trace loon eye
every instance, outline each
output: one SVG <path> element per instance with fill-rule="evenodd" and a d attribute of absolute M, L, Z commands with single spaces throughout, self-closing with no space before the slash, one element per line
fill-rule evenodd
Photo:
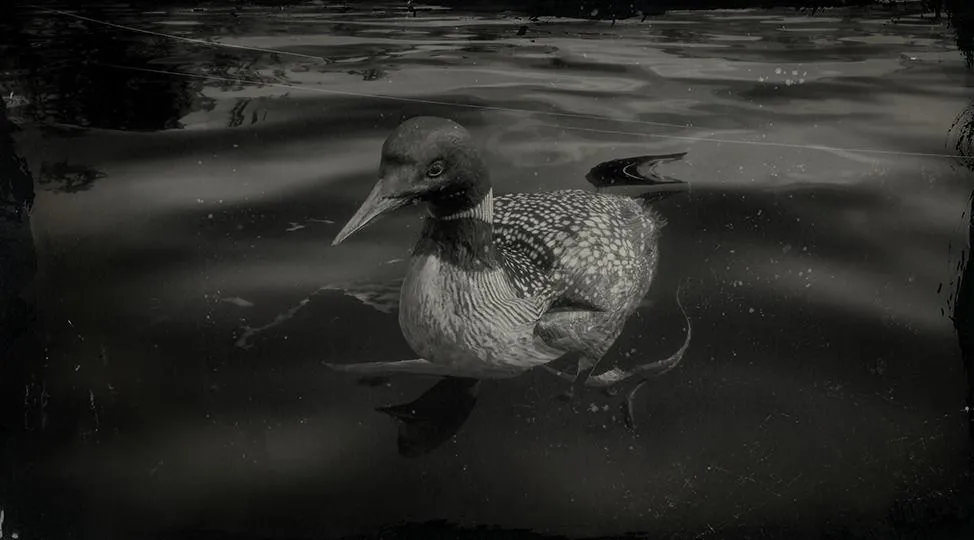
<path fill-rule="evenodd" d="M 429 167 L 426 173 L 428 177 L 433 178 L 440 176 L 445 170 L 445 167 L 442 161 L 434 161 Z"/>

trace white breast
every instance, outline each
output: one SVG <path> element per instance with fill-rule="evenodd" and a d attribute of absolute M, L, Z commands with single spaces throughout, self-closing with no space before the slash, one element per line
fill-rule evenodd
<path fill-rule="evenodd" d="M 529 368 L 556 359 L 562 353 L 546 346 L 534 337 L 534 326 L 547 305 L 542 300 L 517 298 L 501 269 L 476 272 L 463 271 L 432 255 L 420 255 L 411 260 L 401 292 L 399 319 L 404 336 L 417 355 L 432 362 L 470 368 L 472 377 L 478 372 L 492 372 L 498 377 L 516 375 Z"/>

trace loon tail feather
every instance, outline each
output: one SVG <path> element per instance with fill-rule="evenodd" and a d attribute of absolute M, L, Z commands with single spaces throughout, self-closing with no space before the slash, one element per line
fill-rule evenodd
<path fill-rule="evenodd" d="M 689 184 L 680 180 L 665 176 L 657 172 L 656 168 L 659 164 L 681 160 L 686 156 L 686 152 L 657 155 L 645 155 L 612 160 L 601 163 L 592 168 L 586 175 L 586 179 L 598 189 L 609 187 L 653 186 L 652 190 L 635 196 L 644 206 L 668 196 L 690 190 Z"/>
<path fill-rule="evenodd" d="M 683 183 L 682 181 L 666 177 L 656 172 L 656 168 L 659 164 L 680 160 L 686 156 L 686 152 L 656 155 L 647 155 L 623 158 L 602 162 L 594 167 L 587 173 L 586 178 L 595 188 L 654 185 Z"/>

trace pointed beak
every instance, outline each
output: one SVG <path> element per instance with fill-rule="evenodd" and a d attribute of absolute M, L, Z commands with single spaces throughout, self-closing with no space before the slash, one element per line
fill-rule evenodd
<path fill-rule="evenodd" d="M 335 238 L 331 246 L 336 246 L 360 229 L 364 228 L 383 214 L 404 206 L 410 202 L 409 198 L 392 195 L 387 188 L 388 183 L 384 179 L 380 179 L 364 202 Z"/>

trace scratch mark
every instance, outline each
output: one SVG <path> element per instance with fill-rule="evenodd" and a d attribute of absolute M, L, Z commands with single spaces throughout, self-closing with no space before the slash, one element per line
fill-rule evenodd
<path fill-rule="evenodd" d="M 211 46 L 231 48 L 282 55 L 292 56 L 316 60 L 328 63 L 331 61 L 323 57 L 293 52 L 224 43 L 170 34 L 132 27 L 100 20 L 63 11 L 43 8 L 36 6 L 30 6 L 43 11 L 119 29 L 161 37 L 165 37 L 176 40 Z"/>
<path fill-rule="evenodd" d="M 255 336 L 280 325 L 291 319 L 316 296 L 326 291 L 338 291 L 347 296 L 354 298 L 363 304 L 385 314 L 389 314 L 398 308 L 400 291 L 402 286 L 403 278 L 398 278 L 389 282 L 381 283 L 362 282 L 322 286 L 292 307 L 277 315 L 269 323 L 257 327 L 245 326 L 242 333 L 235 343 L 238 348 L 249 349 L 253 346 L 251 341 Z"/>
<path fill-rule="evenodd" d="M 706 523 L 707 530 L 699 534 L 694 538 L 698 539 L 707 536 L 711 534 L 715 534 L 717 531 L 708 523 L 707 525 Z"/>
<path fill-rule="evenodd" d="M 95 423 L 95 432 L 99 431 L 100 427 L 100 420 L 95 400 L 94 392 L 89 388 L 89 407 L 94 417 Z"/>
<path fill-rule="evenodd" d="M 249 343 L 250 339 L 258 334 L 282 324 L 293 317 L 306 305 L 310 302 L 311 298 L 320 291 L 320 289 L 311 295 L 303 299 L 295 306 L 282 313 L 278 314 L 271 322 L 262 326 L 256 327 L 245 326 L 244 331 L 234 344 L 241 349 L 250 349 L 253 345 Z"/>
<path fill-rule="evenodd" d="M 286 230 L 286 232 L 291 232 L 303 229 L 307 227 L 309 223 L 313 223 L 334 224 L 335 222 L 329 219 L 307 218 L 303 223 L 293 222 L 289 222 L 289 226 Z"/>
<path fill-rule="evenodd" d="M 221 301 L 227 303 L 235 305 L 239 307 L 253 307 L 254 305 L 253 303 L 242 298 L 238 297 L 230 297 L 228 298 L 222 298 Z"/>
<path fill-rule="evenodd" d="M 41 425 L 42 429 L 46 428 L 48 419 L 47 408 L 49 397 L 49 395 L 46 389 L 46 381 L 42 381 L 41 398 Z"/>
<path fill-rule="evenodd" d="M 25 384 L 24 403 L 24 428 L 25 430 L 29 429 L 30 408 L 31 394 L 31 383 Z M 2 539 L 2 534 L 0 534 L 0 539 Z M 2 533 L 1 529 L 0 533 Z"/>
<path fill-rule="evenodd" d="M 363 304 L 385 314 L 390 314 L 398 308 L 400 294 L 403 278 L 398 278 L 389 282 L 383 283 L 354 283 L 325 287 L 325 289 L 341 291 L 347 296 L 354 298 Z"/>

